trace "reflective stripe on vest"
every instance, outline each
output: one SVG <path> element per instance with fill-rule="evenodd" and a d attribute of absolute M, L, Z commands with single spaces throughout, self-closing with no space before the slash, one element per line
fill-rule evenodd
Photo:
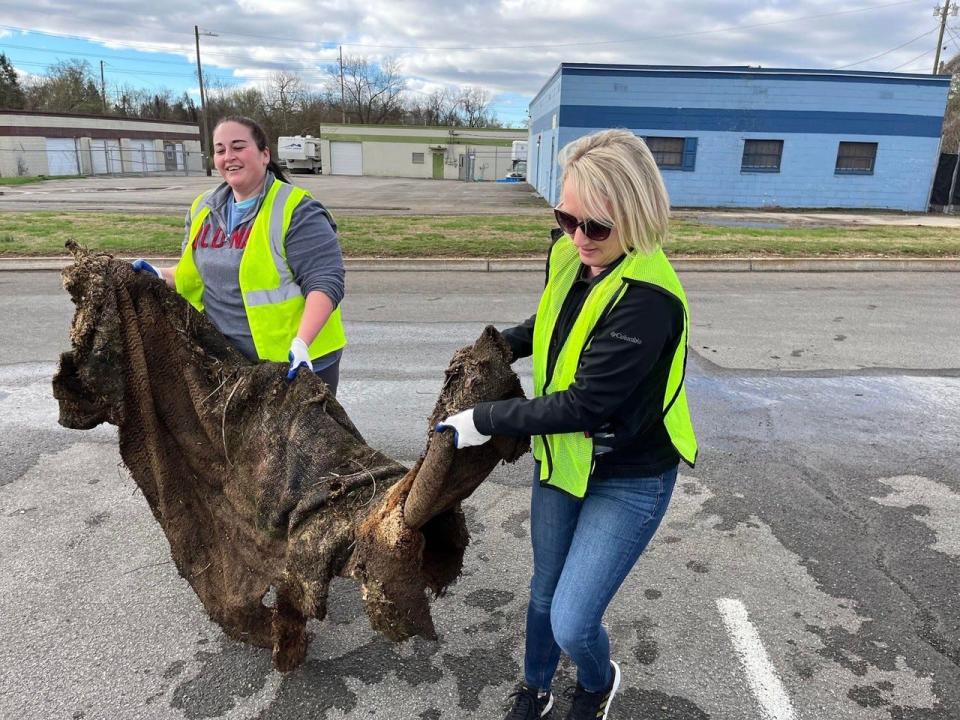
<path fill-rule="evenodd" d="M 285 238 L 294 210 L 309 192 L 275 179 L 268 190 L 250 229 L 239 267 L 239 284 L 255 348 L 260 360 L 287 361 L 290 345 L 298 330 L 305 305 L 305 299 L 286 260 Z M 188 241 L 176 269 L 175 278 L 177 291 L 197 309 L 203 311 L 204 284 L 193 257 L 193 246 L 211 210 L 205 201 L 209 192 L 197 197 L 191 207 L 191 226 Z M 346 342 L 339 305 L 333 312 L 309 348 L 311 358 L 316 358 L 344 347 Z"/>
<path fill-rule="evenodd" d="M 654 285 L 681 301 L 684 312 L 683 331 L 672 360 L 663 403 L 663 422 L 673 444 L 684 461 L 692 466 L 696 460 L 697 444 L 687 404 L 684 383 L 689 317 L 688 304 L 681 284 L 665 255 L 659 249 L 650 255 L 631 254 L 590 290 L 558 354 L 551 377 L 547 377 L 547 364 L 550 344 L 563 303 L 578 275 L 581 264 L 576 248 L 567 236 L 556 242 L 551 252 L 548 282 L 538 307 L 534 328 L 533 351 L 534 392 L 537 397 L 566 390 L 574 382 L 582 353 L 588 349 L 597 325 L 623 297 L 630 281 Z M 592 438 L 582 431 L 534 437 L 534 456 L 540 463 L 540 481 L 579 498 L 584 496 L 595 463 Z"/>

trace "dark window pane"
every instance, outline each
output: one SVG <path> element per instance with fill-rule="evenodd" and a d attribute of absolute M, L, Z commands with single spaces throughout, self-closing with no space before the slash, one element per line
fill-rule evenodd
<path fill-rule="evenodd" d="M 779 171 L 783 145 L 783 140 L 745 140 L 741 170 L 750 170 Z"/>
<path fill-rule="evenodd" d="M 839 142 L 838 152 L 835 170 L 838 173 L 869 174 L 873 172 L 877 150 L 877 143 L 843 142 Z"/>
<path fill-rule="evenodd" d="M 658 166 L 662 168 L 678 168 L 682 167 L 684 144 L 684 138 L 656 137 L 647 137 L 646 142 Z"/>

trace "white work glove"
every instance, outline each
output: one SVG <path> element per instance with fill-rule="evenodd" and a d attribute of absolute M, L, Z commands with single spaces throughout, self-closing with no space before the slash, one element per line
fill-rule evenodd
<path fill-rule="evenodd" d="M 472 408 L 450 416 L 436 425 L 435 430 L 439 432 L 446 429 L 454 430 L 454 441 L 456 449 L 461 449 L 481 445 L 489 441 L 491 436 L 482 434 L 477 429 L 474 423 L 474 409 Z"/>
<path fill-rule="evenodd" d="M 133 271 L 138 273 L 145 272 L 153 275 L 158 278 L 162 279 L 162 275 L 158 268 L 143 259 L 137 259 L 132 262 Z"/>
<path fill-rule="evenodd" d="M 301 338 L 295 337 L 292 342 L 288 355 L 290 366 L 287 376 L 288 381 L 293 380 L 301 366 L 305 366 L 309 371 L 313 371 L 312 363 L 310 359 L 308 346 Z"/>

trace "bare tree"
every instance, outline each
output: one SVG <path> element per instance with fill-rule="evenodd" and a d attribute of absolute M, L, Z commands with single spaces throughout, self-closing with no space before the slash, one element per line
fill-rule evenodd
<path fill-rule="evenodd" d="M 302 110 L 303 103 L 306 92 L 304 82 L 298 74 L 285 71 L 280 71 L 273 74 L 264 94 L 264 98 L 273 118 L 275 126 L 281 135 L 287 135 L 293 126 L 294 116 Z"/>
<path fill-rule="evenodd" d="M 463 125 L 475 128 L 492 126 L 499 128 L 500 124 L 496 119 L 495 113 L 489 110 L 489 106 L 492 96 L 490 92 L 480 87 L 474 86 L 469 86 L 462 88 L 457 98 L 457 103 L 463 115 Z"/>
<path fill-rule="evenodd" d="M 952 74 L 952 79 L 942 131 L 942 151 L 950 153 L 956 153 L 960 147 L 960 52 L 941 66 L 941 74 Z"/>
<path fill-rule="evenodd" d="M 377 124 L 385 122 L 387 118 L 401 110 L 403 103 L 403 94 L 406 82 L 400 73 L 399 63 L 394 58 L 386 58 L 378 63 L 371 62 L 366 56 L 344 56 L 342 70 L 346 109 L 351 119 L 361 124 Z M 332 92 L 340 92 L 341 68 L 338 64 L 328 67 L 328 86 Z"/>

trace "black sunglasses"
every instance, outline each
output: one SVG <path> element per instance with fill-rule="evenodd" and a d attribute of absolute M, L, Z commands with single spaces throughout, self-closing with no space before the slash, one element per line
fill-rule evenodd
<path fill-rule="evenodd" d="M 564 232 L 568 234 L 571 238 L 575 235 L 577 228 L 580 228 L 585 236 L 592 241 L 600 242 L 608 239 L 612 231 L 613 227 L 592 219 L 581 221 L 574 216 L 561 210 L 555 208 L 554 212 L 556 220 Z"/>

